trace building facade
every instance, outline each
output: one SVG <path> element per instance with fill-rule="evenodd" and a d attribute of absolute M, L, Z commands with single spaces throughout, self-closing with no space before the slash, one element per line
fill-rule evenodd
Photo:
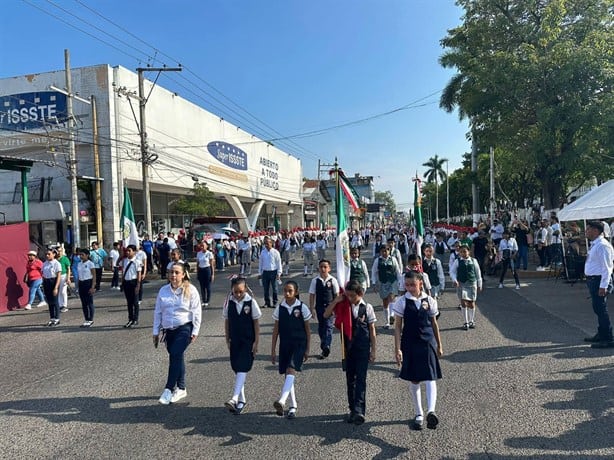
<path fill-rule="evenodd" d="M 218 198 L 226 201 L 242 231 L 247 232 L 268 225 L 273 207 L 280 214 L 302 216 L 302 166 L 299 159 L 262 140 L 157 84 L 144 80 L 147 145 L 146 156 L 150 192 L 151 231 L 175 231 L 188 225 L 191 217 L 174 213 L 172 203 L 192 190 L 195 182 L 204 183 Z M 73 97 L 77 170 L 79 181 L 79 217 L 82 246 L 96 238 L 94 182 L 101 178 L 102 237 L 106 245 L 120 238 L 119 225 L 124 186 L 128 188 L 139 228 L 143 231 L 148 226 L 143 222 L 146 201 L 143 195 L 143 157 L 141 150 L 138 86 L 138 74 L 120 66 L 96 65 L 71 70 L 72 92 L 86 99 L 95 98 L 97 123 L 93 124 L 91 106 Z M 71 242 L 69 228 L 74 217 L 70 215 L 72 194 L 70 189 L 66 95 L 51 88 L 65 88 L 65 71 L 43 73 L 0 79 L 0 156 L 33 160 L 33 165 L 28 175 L 30 201 L 47 203 L 45 216 L 33 205 L 30 219 L 33 223 L 52 220 L 59 222 L 58 239 Z M 0 170 L 0 201 L 9 222 L 20 221 L 21 181 L 18 173 Z M 96 152 L 99 173 L 96 177 Z M 55 212 L 49 217 L 51 207 Z"/>

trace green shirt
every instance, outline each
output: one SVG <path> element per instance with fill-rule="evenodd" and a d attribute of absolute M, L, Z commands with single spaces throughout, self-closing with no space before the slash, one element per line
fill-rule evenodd
<path fill-rule="evenodd" d="M 71 264 L 69 259 L 66 255 L 62 255 L 58 260 L 61 266 L 62 274 L 63 275 L 67 275 L 69 268 L 70 270 Z"/>

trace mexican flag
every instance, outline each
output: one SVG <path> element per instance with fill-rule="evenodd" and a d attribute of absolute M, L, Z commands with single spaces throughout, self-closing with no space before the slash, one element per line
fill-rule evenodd
<path fill-rule="evenodd" d="M 349 251 L 349 239 L 342 193 L 340 193 L 340 178 L 338 173 L 336 179 L 336 209 L 337 221 L 336 254 L 337 279 L 341 289 L 344 288 L 348 280 L 349 266 L 350 262 Z M 351 341 L 352 335 L 352 323 L 351 308 L 348 300 L 346 299 L 335 307 L 335 327 L 342 331 L 345 336 Z M 342 363 L 345 357 L 343 356 Z"/>
<path fill-rule="evenodd" d="M 122 234 L 123 248 L 131 244 L 132 244 L 138 247 L 139 243 L 138 238 L 138 233 L 130 198 L 127 187 L 124 187 L 124 200 L 122 210 L 122 214 L 120 222 L 120 226 Z"/>
<path fill-rule="evenodd" d="M 338 169 L 338 177 L 339 188 L 343 193 L 355 213 L 360 207 L 359 197 L 358 194 L 342 171 Z"/>

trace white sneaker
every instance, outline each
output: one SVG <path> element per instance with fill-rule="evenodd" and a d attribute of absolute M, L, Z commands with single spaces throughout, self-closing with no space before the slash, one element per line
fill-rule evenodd
<path fill-rule="evenodd" d="M 44 301 L 40 302 L 36 305 L 36 308 L 41 307 L 46 307 L 49 305 Z"/>
<path fill-rule="evenodd" d="M 516 290 L 520 290 L 520 286 L 518 283 L 515 288 Z"/>
<path fill-rule="evenodd" d="M 173 394 L 170 389 L 165 389 L 159 399 L 159 403 L 165 405 L 166 405 L 170 404 Z"/>
<path fill-rule="evenodd" d="M 501 282 L 498 286 L 499 289 L 502 289 L 504 287 L 502 283 Z"/>
<path fill-rule="evenodd" d="M 546 268 L 541 266 L 537 267 L 536 271 L 546 271 Z"/>
<path fill-rule="evenodd" d="M 176 388 L 173 392 L 171 397 L 170 400 L 171 403 L 175 403 L 184 398 L 187 396 L 187 391 L 186 389 L 182 389 Z"/>
<path fill-rule="evenodd" d="M 25 305 L 24 308 L 26 310 L 31 310 L 32 308 L 31 303 L 30 305 L 29 303 Z"/>

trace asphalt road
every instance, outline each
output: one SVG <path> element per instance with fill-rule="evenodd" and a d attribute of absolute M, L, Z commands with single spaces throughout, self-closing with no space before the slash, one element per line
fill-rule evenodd
<path fill-rule="evenodd" d="M 1 373 L 0 378 L 0 458 L 165 458 L 246 459 L 311 458 L 517 459 L 614 458 L 614 358 L 612 350 L 593 350 L 581 343 L 584 336 L 594 333 L 595 323 L 584 286 L 539 279 L 522 280 L 522 290 L 498 289 L 495 280 L 488 280 L 480 299 L 476 330 L 463 331 L 455 297 L 449 289 L 440 303 L 444 355 L 442 363 L 444 378 L 438 382 L 438 413 L 441 425 L 435 430 L 411 431 L 408 424 L 413 415 L 407 383 L 399 379 L 393 357 L 393 332 L 382 329 L 381 306 L 376 294 L 366 294 L 379 318 L 377 362 L 370 366 L 367 387 L 367 423 L 358 427 L 346 424 L 345 380 L 341 368 L 337 333 L 330 358 L 326 360 L 309 359 L 297 380 L 298 414 L 294 421 L 275 416 L 272 405 L 284 381 L 270 361 L 271 309 L 262 311 L 260 351 L 246 384 L 248 411 L 238 417 L 227 412 L 222 405 L 230 397 L 234 380 L 224 339 L 221 305 L 229 286 L 226 276 L 237 270 L 230 270 L 217 276 L 211 309 L 205 310 L 200 337 L 187 351 L 187 398 L 175 405 L 161 406 L 157 401 L 166 380 L 167 351 L 151 346 L 151 324 L 154 298 L 162 282 L 158 279 L 147 284 L 139 328 L 128 330 L 121 326 L 128 320 L 122 292 L 109 290 L 108 282 L 96 296 L 96 323 L 89 331 L 78 327 L 83 320 L 78 300 L 73 298 L 57 329 L 42 326 L 48 321 L 47 309 L 13 312 L 0 316 Z M 290 276 L 299 282 L 305 299 L 308 282 L 297 259 Z M 250 285 L 261 303 L 263 296 L 254 276 Z M 312 328 L 312 352 L 319 350 L 315 323 Z"/>

